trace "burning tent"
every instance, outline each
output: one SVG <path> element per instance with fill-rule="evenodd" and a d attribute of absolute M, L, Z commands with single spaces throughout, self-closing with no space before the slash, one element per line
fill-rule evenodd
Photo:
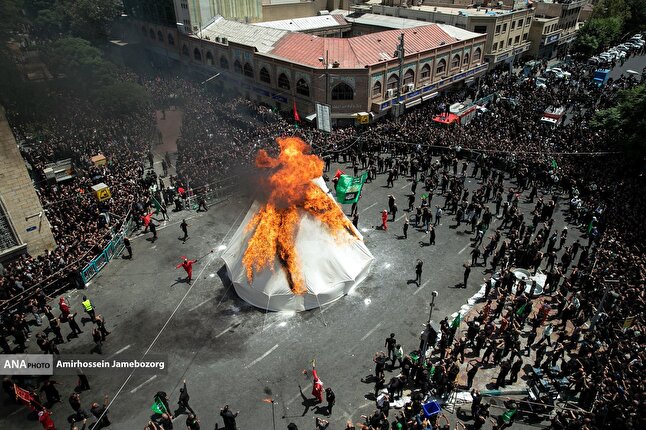
<path fill-rule="evenodd" d="M 223 256 L 229 277 L 240 297 L 256 307 L 276 311 L 300 311 L 315 308 L 331 302 L 346 294 L 366 277 L 373 257 L 363 242 L 362 237 L 345 216 L 338 204 L 334 201 L 321 177 L 324 164 L 317 156 L 303 153 L 310 148 L 299 138 L 278 138 L 281 151 L 277 158 L 272 158 L 264 151 L 259 152 L 256 162 L 258 167 L 272 169 L 268 182 L 271 191 L 265 202 L 254 202 L 242 223 L 232 238 Z"/>

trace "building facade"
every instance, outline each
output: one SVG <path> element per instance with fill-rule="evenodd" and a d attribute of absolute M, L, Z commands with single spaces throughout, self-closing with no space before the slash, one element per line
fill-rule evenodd
<path fill-rule="evenodd" d="M 577 36 L 579 27 L 580 15 L 582 8 L 588 4 L 589 0 L 561 0 L 559 1 L 547 2 L 545 1 L 534 3 L 536 10 L 536 14 L 543 17 L 552 18 L 558 18 L 558 27 L 561 31 L 557 45 L 558 54 L 563 55 L 567 53 Z"/>
<path fill-rule="evenodd" d="M 23 158 L 20 153 L 14 136 L 6 119 L 4 110 L 0 105 L 0 261 L 14 257 L 25 252 L 35 256 L 52 249 L 56 246 L 49 222 L 36 193 Z"/>
<path fill-rule="evenodd" d="M 372 5 L 371 13 L 443 24 L 447 24 L 476 33 L 486 35 L 486 42 L 484 54 L 484 60 L 492 68 L 502 63 L 510 63 L 523 56 L 530 49 L 529 32 L 534 15 L 534 10 L 527 8 L 515 10 L 505 10 L 480 7 L 465 9 L 451 7 L 433 6 L 422 5 L 405 8 L 387 6 L 383 4 Z"/>
<path fill-rule="evenodd" d="M 195 35 L 183 34 L 175 29 L 133 20 L 130 27 L 150 53 L 167 61 L 176 62 L 205 77 L 219 76 L 209 82 L 221 89 L 286 111 L 291 109 L 295 101 L 300 117 L 314 119 L 317 104 L 330 105 L 332 122 L 338 124 L 352 124 L 357 114 L 368 112 L 374 119 L 388 114 L 394 105 L 402 105 L 409 108 L 431 98 L 455 84 L 471 79 L 486 72 L 487 65 L 484 61 L 486 36 L 446 25 L 429 25 L 413 28 L 386 31 L 350 38 L 331 38 L 240 23 L 218 18 Z M 399 72 L 399 61 L 395 54 L 401 33 L 404 34 L 405 52 L 400 85 Z"/>
<path fill-rule="evenodd" d="M 557 52 L 558 43 L 560 39 L 562 31 L 558 26 L 559 17 L 546 17 L 536 16 L 531 24 L 529 40 L 530 38 L 531 47 L 528 53 L 532 58 L 549 60 L 555 57 Z"/>

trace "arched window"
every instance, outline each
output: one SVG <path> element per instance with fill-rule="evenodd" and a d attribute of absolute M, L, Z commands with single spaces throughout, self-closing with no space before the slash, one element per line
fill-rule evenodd
<path fill-rule="evenodd" d="M 245 63 L 244 66 L 243 73 L 244 71 L 244 76 L 252 78 L 254 78 L 254 72 L 253 68 L 250 63 Z"/>
<path fill-rule="evenodd" d="M 452 69 L 456 68 L 460 66 L 460 56 L 457 54 L 455 54 L 452 59 L 451 66 Z"/>
<path fill-rule="evenodd" d="M 197 61 L 201 62 L 202 58 L 202 56 L 200 50 L 197 48 L 195 48 L 194 51 L 194 59 Z"/>
<path fill-rule="evenodd" d="M 332 88 L 332 100 L 353 100 L 354 95 L 354 91 L 348 84 L 341 82 Z"/>
<path fill-rule="evenodd" d="M 160 31 L 157 32 L 157 37 L 158 41 L 163 42 L 164 42 L 164 40 L 163 33 Z"/>
<path fill-rule="evenodd" d="M 207 64 L 212 66 L 214 63 L 214 61 L 212 53 L 209 51 L 207 51 L 206 56 L 206 62 Z"/>
<path fill-rule="evenodd" d="M 377 97 L 381 95 L 382 93 L 382 85 L 380 81 L 376 81 L 372 88 L 372 97 Z"/>
<path fill-rule="evenodd" d="M 220 59 L 220 67 L 223 69 L 229 69 L 229 64 L 227 59 L 225 56 L 221 56 Z"/>
<path fill-rule="evenodd" d="M 149 34 L 150 38 L 154 40 L 156 37 L 154 30 L 152 28 L 149 30 Z"/>
<path fill-rule="evenodd" d="M 270 75 L 268 71 L 265 67 L 262 67 L 260 71 L 260 81 L 269 84 L 271 84 L 271 79 Z"/>
<path fill-rule="evenodd" d="M 403 84 L 406 85 L 412 83 L 414 83 L 414 72 L 410 69 L 409 69 L 404 73 L 404 77 Z"/>
<path fill-rule="evenodd" d="M 244 73 L 243 72 L 242 69 L 242 65 L 241 64 L 237 59 L 234 63 L 234 72 L 240 74 Z"/>
<path fill-rule="evenodd" d="M 183 45 L 182 50 L 182 54 L 185 56 L 189 56 L 189 50 L 187 46 L 185 45 Z"/>
<path fill-rule="evenodd" d="M 468 65 L 469 63 L 469 53 L 466 53 L 463 58 L 463 65 Z"/>
<path fill-rule="evenodd" d="M 174 44 L 175 44 L 173 35 L 170 32 L 168 35 L 168 45 L 174 46 Z"/>
<path fill-rule="evenodd" d="M 388 79 L 387 82 L 387 87 L 385 88 L 389 89 L 396 90 L 398 86 L 399 79 L 398 75 L 394 74 L 391 74 Z"/>
<path fill-rule="evenodd" d="M 145 36 L 147 35 L 147 30 L 145 26 L 142 26 L 141 29 L 142 35 Z"/>
<path fill-rule="evenodd" d="M 437 64 L 436 70 L 436 74 L 443 74 L 446 70 L 446 61 L 445 59 L 441 59 Z"/>
<path fill-rule="evenodd" d="M 303 79 L 299 79 L 296 84 L 296 92 L 301 95 L 309 97 L 310 95 L 310 91 L 309 86 L 305 80 Z"/>
<path fill-rule="evenodd" d="M 430 74 L 431 72 L 429 64 L 425 64 L 422 68 L 421 71 L 420 76 L 422 80 L 426 80 L 426 79 L 430 78 Z"/>
<path fill-rule="evenodd" d="M 476 60 L 480 60 L 481 58 L 482 53 L 481 48 L 476 48 L 476 50 L 474 52 L 474 59 Z"/>
<path fill-rule="evenodd" d="M 278 87 L 282 89 L 289 90 L 290 88 L 290 82 L 286 75 L 283 73 L 282 72 L 279 76 L 278 81 Z"/>

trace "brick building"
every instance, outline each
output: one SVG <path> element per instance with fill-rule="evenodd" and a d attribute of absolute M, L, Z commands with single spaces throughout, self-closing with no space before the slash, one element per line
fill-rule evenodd
<path fill-rule="evenodd" d="M 27 252 L 32 255 L 38 255 L 48 249 L 53 249 L 56 244 L 48 221 L 32 183 L 25 162 L 20 153 L 14 136 L 6 118 L 4 109 L 0 105 L 0 261 L 10 258 L 22 253 Z"/>

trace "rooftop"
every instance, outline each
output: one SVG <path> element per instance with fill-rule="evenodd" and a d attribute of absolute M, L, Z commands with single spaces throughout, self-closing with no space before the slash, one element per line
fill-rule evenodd
<path fill-rule="evenodd" d="M 413 28 L 428 25 L 426 22 L 416 20 L 369 13 L 353 13 L 349 11 L 344 11 L 336 10 L 331 13 L 341 12 L 345 14 L 345 20 L 350 23 L 364 25 L 387 28 L 396 29 Z"/>
<path fill-rule="evenodd" d="M 258 52 L 266 53 L 272 50 L 276 42 L 289 33 L 288 31 L 258 26 L 227 20 L 219 16 L 200 31 L 202 37 L 208 36 L 211 41 L 215 41 L 217 37 L 224 37 L 232 42 L 255 47 Z"/>
<path fill-rule="evenodd" d="M 427 12 L 434 12 L 452 15 L 473 16 L 499 16 L 525 11 L 525 9 L 515 10 L 496 9 L 483 7 L 471 8 L 461 8 L 441 6 L 435 6 L 423 5 L 421 6 L 414 6 L 405 9 L 410 10 L 415 10 Z"/>
<path fill-rule="evenodd" d="M 290 33 L 277 42 L 270 55 L 288 60 L 311 67 L 324 69 L 324 65 L 318 58 L 325 58 L 327 52 L 331 68 L 336 63 L 338 68 L 351 69 L 362 68 L 394 59 L 393 55 L 397 48 L 400 34 L 404 32 L 406 51 L 407 55 L 430 50 L 441 46 L 458 42 L 470 38 L 481 37 L 482 35 L 444 25 L 431 24 L 413 28 L 398 30 L 390 30 L 349 38 L 326 38 L 300 33 Z"/>
<path fill-rule="evenodd" d="M 262 22 L 253 24 L 253 25 L 281 30 L 294 31 L 306 31 L 320 29 L 330 28 L 347 25 L 348 23 L 341 14 L 332 14 L 326 15 L 291 19 L 272 21 Z"/>

